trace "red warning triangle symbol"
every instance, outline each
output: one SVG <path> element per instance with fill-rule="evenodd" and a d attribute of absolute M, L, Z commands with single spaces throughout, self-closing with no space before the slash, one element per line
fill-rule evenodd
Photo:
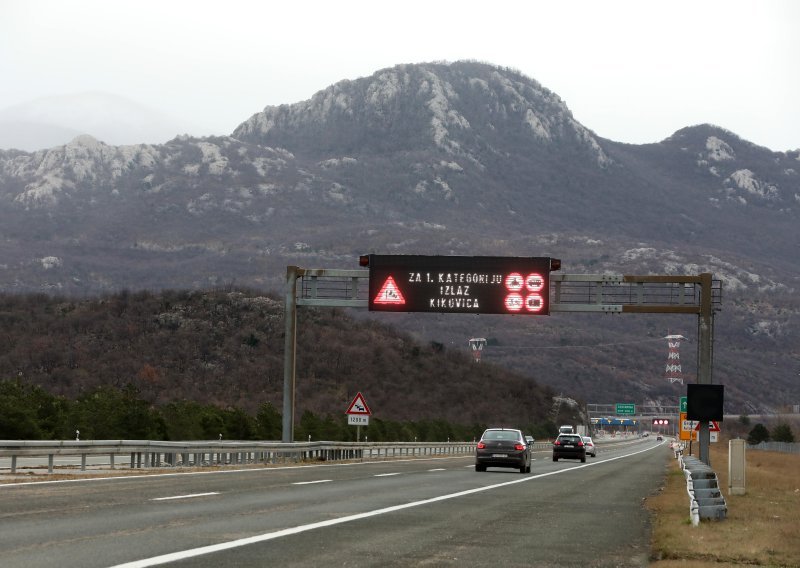
<path fill-rule="evenodd" d="M 345 414 L 358 415 L 371 415 L 371 412 L 367 405 L 365 400 L 361 392 L 358 392 L 349 406 Z"/>
<path fill-rule="evenodd" d="M 398 287 L 392 276 L 388 276 L 375 298 L 373 302 L 375 304 L 384 304 L 405 305 L 405 299 Z"/>
<path fill-rule="evenodd" d="M 712 432 L 720 432 L 721 430 L 717 421 L 709 421 L 709 431 Z M 698 420 L 697 424 L 694 429 L 698 431 L 699 431 L 700 427 L 700 423 Z"/>

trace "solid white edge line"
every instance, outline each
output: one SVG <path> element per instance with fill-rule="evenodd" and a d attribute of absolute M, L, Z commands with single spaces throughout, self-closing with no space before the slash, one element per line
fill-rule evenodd
<path fill-rule="evenodd" d="M 219 495 L 219 492 L 209 492 L 205 493 L 190 494 L 175 496 L 155 498 L 150 499 L 150 501 L 161 501 L 181 499 L 185 499 L 198 497 L 215 495 Z"/>
<path fill-rule="evenodd" d="M 420 506 L 456 498 L 529 481 L 541 478 L 565 473 L 588 467 L 594 467 L 604 463 L 618 460 L 652 450 L 661 445 L 656 445 L 632 453 L 574 467 L 541 474 L 523 477 L 515 480 L 439 496 L 431 498 L 383 508 L 347 516 L 290 528 L 236 540 L 167 554 L 117 565 L 109 568 L 145 568 L 149 567 L 240 547 L 327 527 Z"/>
<path fill-rule="evenodd" d="M 375 474 L 372 476 L 377 477 L 385 477 L 392 476 L 401 475 L 401 472 L 393 472 L 389 473 Z"/>
<path fill-rule="evenodd" d="M 314 484 L 331 482 L 334 480 L 328 479 L 321 479 L 323 480 L 318 480 L 299 482 L 293 482 L 292 485 L 303 485 Z"/>

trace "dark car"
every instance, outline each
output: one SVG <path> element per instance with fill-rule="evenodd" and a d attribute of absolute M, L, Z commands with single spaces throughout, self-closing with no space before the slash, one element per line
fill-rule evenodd
<path fill-rule="evenodd" d="M 529 473 L 531 469 L 531 450 L 522 432 L 518 429 L 496 428 L 486 429 L 476 447 L 475 471 L 486 471 L 487 467 L 518 468 L 521 473 Z"/>
<path fill-rule="evenodd" d="M 586 447 L 580 434 L 560 434 L 553 443 L 553 461 L 556 462 L 561 458 L 572 459 L 578 459 L 582 462 L 586 462 Z"/>

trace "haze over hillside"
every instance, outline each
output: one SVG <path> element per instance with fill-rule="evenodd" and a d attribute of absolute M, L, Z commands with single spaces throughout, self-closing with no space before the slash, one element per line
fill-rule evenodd
<path fill-rule="evenodd" d="M 48 97 L 0 109 L 0 148 L 34 151 L 66 144 L 81 134 L 87 134 L 108 144 L 117 145 L 148 143 L 163 143 L 181 134 L 196 133 L 199 125 L 179 120 L 118 95 L 99 92 L 89 92 Z"/>
<path fill-rule="evenodd" d="M 631 145 L 605 140 L 577 121 L 558 95 L 514 70 L 474 62 L 399 65 L 358 80 L 335 83 L 302 103 L 269 107 L 245 120 L 230 136 L 201 138 L 182 136 L 161 144 L 111 146 L 86 135 L 45 151 L 0 151 L 1 288 L 4 292 L 85 295 L 122 290 L 240 286 L 280 292 L 287 265 L 355 269 L 360 253 L 532 256 L 561 257 L 563 273 L 686 274 L 710 272 L 723 283 L 723 305 L 715 324 L 715 379 L 725 383 L 732 413 L 776 409 L 800 398 L 797 288 L 800 271 L 800 163 L 798 152 L 771 152 L 714 125 L 687 126 L 657 144 Z M 668 331 L 695 338 L 692 318 L 570 316 L 537 319 L 403 316 L 390 320 L 420 338 L 466 349 L 469 336 L 495 338 L 485 357 L 541 379 L 543 383 L 593 402 L 676 400 L 681 390 L 662 378 L 666 347 L 651 349 Z M 691 369 L 691 347 L 685 369 Z"/>

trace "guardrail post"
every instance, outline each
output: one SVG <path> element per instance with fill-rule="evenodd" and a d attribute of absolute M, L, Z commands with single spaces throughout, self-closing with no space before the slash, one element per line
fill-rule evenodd
<path fill-rule="evenodd" d="M 48 473 L 51 474 L 53 473 L 54 454 L 48 454 Z"/>
<path fill-rule="evenodd" d="M 16 457 L 15 455 L 11 457 L 11 473 L 14 474 L 16 473 L 17 459 L 17 455 Z"/>
<path fill-rule="evenodd" d="M 86 454 L 84 453 L 85 454 L 81 454 L 81 471 L 85 471 L 86 469 Z"/>
<path fill-rule="evenodd" d="M 110 469 L 115 469 L 115 454 L 111 453 L 113 454 L 110 454 Z"/>
<path fill-rule="evenodd" d="M 135 452 L 131 452 L 130 459 L 130 468 L 133 469 L 135 468 Z"/>

